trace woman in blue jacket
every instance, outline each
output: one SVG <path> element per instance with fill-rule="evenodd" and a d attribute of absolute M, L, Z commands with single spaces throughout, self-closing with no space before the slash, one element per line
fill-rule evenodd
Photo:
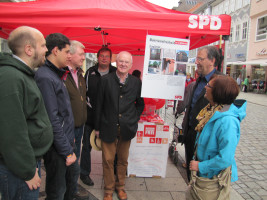
<path fill-rule="evenodd" d="M 197 148 L 196 158 L 190 162 L 190 171 L 196 171 L 198 176 L 211 179 L 225 169 L 231 166 L 231 182 L 237 181 L 238 177 L 236 163 L 234 157 L 236 148 L 240 138 L 240 123 L 246 115 L 246 100 L 235 100 L 239 93 L 239 88 L 235 80 L 229 76 L 217 75 L 212 77 L 205 87 L 206 91 L 205 98 L 210 102 L 205 108 L 201 110 L 197 117 L 199 123 L 196 128 L 198 132 L 196 143 L 196 150 Z"/>

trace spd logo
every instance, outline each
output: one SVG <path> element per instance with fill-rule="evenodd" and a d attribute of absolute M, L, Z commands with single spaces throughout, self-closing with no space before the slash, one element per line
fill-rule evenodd
<path fill-rule="evenodd" d="M 143 131 L 137 131 L 137 137 L 143 137 Z"/>
<path fill-rule="evenodd" d="M 143 137 L 137 137 L 136 139 L 136 143 L 142 143 L 143 141 Z"/>
<path fill-rule="evenodd" d="M 149 143 L 150 143 L 154 144 L 156 139 L 157 138 L 149 138 Z"/>
<path fill-rule="evenodd" d="M 162 138 L 156 138 L 156 142 L 157 144 L 161 144 L 162 142 Z"/>
<path fill-rule="evenodd" d="M 188 42 L 184 41 L 175 41 L 175 44 L 182 45 L 188 45 Z"/>
<path fill-rule="evenodd" d="M 169 126 L 164 126 L 163 129 L 163 131 L 167 131 L 168 133 L 169 129 Z"/>
<path fill-rule="evenodd" d="M 175 99 L 179 99 L 177 100 L 182 99 L 182 96 L 179 96 L 177 95 L 176 94 Z"/>
<path fill-rule="evenodd" d="M 204 29 L 205 26 L 211 30 L 217 30 L 221 29 L 222 23 L 221 19 L 219 17 L 215 16 L 207 16 L 199 15 L 201 16 L 195 15 L 191 15 L 189 18 L 189 23 L 188 28 L 194 29 L 198 28 L 200 29 Z"/>

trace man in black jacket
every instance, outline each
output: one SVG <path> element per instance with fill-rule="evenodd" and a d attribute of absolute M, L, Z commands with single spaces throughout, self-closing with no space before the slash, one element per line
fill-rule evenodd
<path fill-rule="evenodd" d="M 214 73 L 221 73 L 217 71 L 215 67 L 217 67 L 220 61 L 220 55 L 217 47 L 213 46 L 204 46 L 206 47 L 199 48 L 197 56 L 196 61 L 198 72 L 200 76 L 197 80 L 193 88 L 192 94 L 189 98 L 189 102 L 186 111 L 183 124 L 184 126 L 184 133 L 185 137 L 184 139 L 186 159 L 187 171 L 188 180 L 190 180 L 190 175 L 189 164 L 193 157 L 195 141 L 197 132 L 196 133 L 195 128 L 198 123 L 196 118 L 199 112 L 209 103 L 207 99 L 204 98 L 205 92 L 206 92 L 205 87 Z"/>
<path fill-rule="evenodd" d="M 127 195 L 124 189 L 125 182 L 125 178 L 128 162 L 127 162 L 131 140 L 135 137 L 138 126 L 138 122 L 141 114 L 144 108 L 144 102 L 140 95 L 141 95 L 141 80 L 127 73 L 132 66 L 132 57 L 130 53 L 123 51 L 118 54 L 116 62 L 117 64 L 117 68 L 116 72 L 111 73 L 102 77 L 99 83 L 97 100 L 95 130 L 95 134 L 101 138 L 102 142 L 102 155 L 104 182 L 104 188 L 105 192 L 104 196 L 104 200 L 112 200 L 112 195 L 115 188 L 120 200 L 124 200 L 127 199 Z M 115 183 L 114 170 L 114 159 L 117 152 L 117 164 L 116 181 Z"/>
<path fill-rule="evenodd" d="M 43 66 L 36 72 L 35 79 L 43 97 L 48 115 L 52 125 L 54 137 L 54 141 L 52 146 L 44 156 L 44 163 L 46 170 L 46 188 L 47 200 L 54 199 L 73 199 L 76 189 L 79 172 L 79 167 L 74 150 L 75 146 L 74 141 L 74 120 L 69 96 L 64 81 L 66 80 L 67 74 L 63 68 L 67 66 L 67 62 L 70 58 L 70 42 L 67 37 L 59 33 L 56 33 L 46 36 L 46 43 L 48 51 L 46 55 L 47 60 Z"/>
<path fill-rule="evenodd" d="M 80 178 L 83 183 L 90 186 L 95 185 L 90 177 L 91 167 L 91 150 L 92 148 L 90 142 L 90 137 L 91 133 L 94 128 L 95 113 L 96 103 L 96 99 L 98 91 L 97 86 L 100 79 L 103 75 L 116 71 L 115 67 L 111 65 L 111 61 L 112 53 L 110 49 L 106 47 L 102 47 L 97 53 L 98 63 L 94 66 L 90 68 L 86 71 L 85 77 L 87 90 L 86 92 L 87 102 L 87 121 L 84 128 L 83 143 L 81 155 L 80 170 Z"/>

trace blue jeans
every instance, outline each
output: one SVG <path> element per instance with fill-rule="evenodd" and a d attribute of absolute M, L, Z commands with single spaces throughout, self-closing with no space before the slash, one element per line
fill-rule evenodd
<path fill-rule="evenodd" d="M 81 175 L 86 176 L 90 175 L 91 169 L 91 150 L 92 148 L 90 142 L 90 136 L 93 129 L 91 126 L 85 125 L 84 129 L 83 142 L 82 140 L 83 144 L 81 155 L 80 168 L 81 172 L 80 170 Z"/>
<path fill-rule="evenodd" d="M 75 141 L 76 149 L 75 153 L 78 161 L 80 156 L 81 142 L 81 138 L 82 140 L 84 126 L 79 126 L 81 127 L 75 127 L 74 131 L 75 135 Z"/>
<path fill-rule="evenodd" d="M 25 181 L 21 179 L 8 170 L 6 166 L 4 164 L 0 163 L 0 199 L 5 200 L 15 200 L 19 199 L 24 200 L 38 200 L 39 194 L 39 188 L 35 190 L 36 189 L 30 190 L 28 186 Z M 38 161 L 37 164 L 39 171 L 39 175 L 41 179 L 41 172 L 40 167 L 41 165 L 41 161 Z"/>
<path fill-rule="evenodd" d="M 77 159 L 76 162 L 69 166 L 66 166 L 66 162 L 64 158 L 56 152 L 55 148 L 52 146 L 49 150 L 44 156 L 44 163 L 46 170 L 46 192 L 47 196 L 46 200 L 72 200 L 77 189 L 77 181 L 79 177 L 79 167 Z"/>

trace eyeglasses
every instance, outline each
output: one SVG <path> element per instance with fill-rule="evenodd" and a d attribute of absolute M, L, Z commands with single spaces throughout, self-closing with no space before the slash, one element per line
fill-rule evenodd
<path fill-rule="evenodd" d="M 197 57 L 196 60 L 200 62 L 205 60 L 206 58 Z"/>
<path fill-rule="evenodd" d="M 206 86 L 210 88 L 214 88 L 208 84 L 210 83 L 207 83 Z"/>
<path fill-rule="evenodd" d="M 106 58 L 107 59 L 111 57 L 108 55 L 99 55 L 100 58 Z"/>

